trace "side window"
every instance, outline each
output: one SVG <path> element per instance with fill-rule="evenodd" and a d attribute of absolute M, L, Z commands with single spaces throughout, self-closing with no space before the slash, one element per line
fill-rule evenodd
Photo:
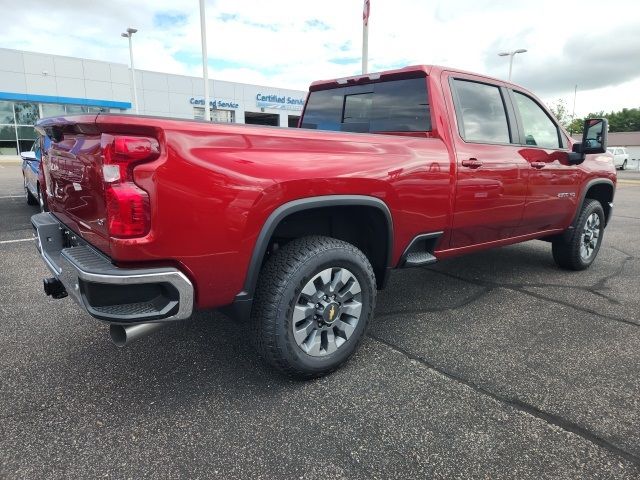
<path fill-rule="evenodd" d="M 555 149 L 560 148 L 558 132 L 558 128 L 541 107 L 533 100 L 529 97 L 521 93 L 514 91 L 515 100 L 522 120 L 526 145 L 537 146 L 542 148 Z"/>
<path fill-rule="evenodd" d="M 453 81 L 457 100 L 456 111 L 460 133 L 465 141 L 487 143 L 511 143 L 510 135 L 504 101 L 499 87 L 471 81 L 457 79 Z"/>

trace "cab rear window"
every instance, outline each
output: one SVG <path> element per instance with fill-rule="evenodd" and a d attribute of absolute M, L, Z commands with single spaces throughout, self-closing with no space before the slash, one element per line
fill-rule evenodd
<path fill-rule="evenodd" d="M 431 121 L 426 78 L 417 78 L 413 79 L 395 80 L 376 83 L 316 91 L 310 93 L 301 126 L 304 128 L 326 130 L 373 133 L 378 132 L 419 132 L 431 130 Z"/>

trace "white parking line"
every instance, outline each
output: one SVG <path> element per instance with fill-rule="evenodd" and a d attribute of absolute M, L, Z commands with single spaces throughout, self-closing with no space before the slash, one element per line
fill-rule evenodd
<path fill-rule="evenodd" d="M 24 242 L 31 241 L 35 241 L 35 238 L 33 237 L 31 238 L 22 239 L 8 240 L 0 241 L 0 244 L 6 244 Z"/>
<path fill-rule="evenodd" d="M 0 196 L 0 199 L 15 198 L 22 198 L 25 196 L 23 195 L 7 195 L 5 196 Z"/>

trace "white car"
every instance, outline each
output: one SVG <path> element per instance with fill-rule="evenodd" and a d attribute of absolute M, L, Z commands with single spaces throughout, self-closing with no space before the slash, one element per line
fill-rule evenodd
<path fill-rule="evenodd" d="M 624 147 L 608 147 L 607 149 L 608 153 L 612 154 L 614 158 L 614 166 L 622 170 L 626 170 L 629 159 L 629 155 Z"/>

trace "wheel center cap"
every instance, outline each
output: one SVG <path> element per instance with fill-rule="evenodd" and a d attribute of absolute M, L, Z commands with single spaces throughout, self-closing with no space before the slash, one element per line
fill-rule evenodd
<path fill-rule="evenodd" d="M 331 302 L 323 309 L 322 315 L 324 323 L 329 324 L 333 323 L 337 318 L 339 314 L 339 306 L 336 302 Z"/>

